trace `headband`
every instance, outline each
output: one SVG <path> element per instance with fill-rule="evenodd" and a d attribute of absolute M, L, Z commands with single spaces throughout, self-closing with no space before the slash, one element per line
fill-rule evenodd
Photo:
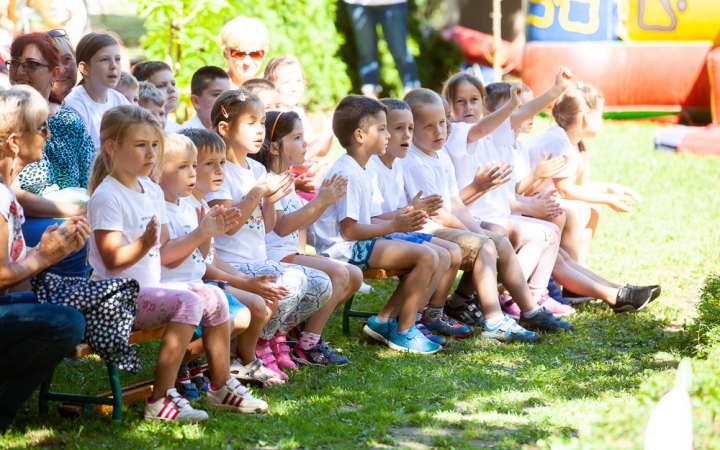
<path fill-rule="evenodd" d="M 270 141 L 272 142 L 273 137 L 276 126 L 280 117 L 283 113 L 285 111 L 283 111 L 279 113 L 274 122 L 271 132 L 270 137 Z"/>

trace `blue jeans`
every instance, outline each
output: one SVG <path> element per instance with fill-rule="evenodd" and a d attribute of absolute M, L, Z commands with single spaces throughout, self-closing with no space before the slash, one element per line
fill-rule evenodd
<path fill-rule="evenodd" d="M 420 86 L 415 60 L 407 47 L 408 21 L 408 12 L 407 3 L 401 3 L 377 6 L 364 6 L 357 4 L 344 3 L 352 25 L 358 54 L 360 76 L 363 86 L 370 85 L 379 86 L 380 79 L 377 24 L 382 26 L 383 34 L 394 60 L 404 87 L 408 89 Z"/>
<path fill-rule="evenodd" d="M 37 303 L 33 294 L 29 292 L 11 294 L 0 300 L 0 357 L 3 367 L 0 373 L 0 431 L 8 427 L 19 409 L 35 390 L 83 338 L 85 331 L 85 319 L 79 311 L 69 307 Z"/>
<path fill-rule="evenodd" d="M 46 269 L 48 272 L 63 276 L 72 277 L 80 277 L 85 278 L 91 269 L 91 267 L 87 261 L 88 242 L 86 242 L 84 248 L 77 252 L 72 253 L 62 260 Z M 35 247 L 39 242 L 42 235 L 48 227 L 54 224 L 61 224 L 65 219 L 47 219 L 26 217 L 25 222 L 22 226 L 23 236 L 28 247 Z"/>

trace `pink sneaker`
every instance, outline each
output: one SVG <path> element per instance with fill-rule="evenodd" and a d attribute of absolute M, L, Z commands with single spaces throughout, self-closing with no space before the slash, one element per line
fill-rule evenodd
<path fill-rule="evenodd" d="M 264 367 L 268 369 L 277 374 L 278 377 L 283 380 L 287 380 L 289 379 L 288 375 L 283 372 L 278 366 L 275 357 L 271 348 L 270 347 L 270 341 L 262 345 L 256 346 L 255 352 L 257 357 L 261 359 Z"/>
<path fill-rule="evenodd" d="M 286 337 L 284 333 L 279 333 L 269 341 L 269 344 L 277 363 L 277 366 L 282 369 L 298 370 L 298 367 L 290 356 L 290 348 L 286 343 Z"/>
<path fill-rule="evenodd" d="M 511 297 L 506 297 L 499 293 L 499 300 L 501 308 L 505 314 L 515 319 L 519 319 L 521 314 L 521 310 Z"/>
<path fill-rule="evenodd" d="M 562 304 L 547 295 L 543 295 L 537 302 L 538 306 L 543 306 L 551 313 L 556 316 L 563 316 L 573 314 L 575 313 L 575 309 L 571 306 Z"/>

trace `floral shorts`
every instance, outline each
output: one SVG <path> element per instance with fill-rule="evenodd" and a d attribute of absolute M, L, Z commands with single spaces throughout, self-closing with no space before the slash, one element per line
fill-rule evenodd
<path fill-rule="evenodd" d="M 348 262 L 358 267 L 362 270 L 369 269 L 370 267 L 368 262 L 373 250 L 374 246 L 377 241 L 386 239 L 384 236 L 367 240 L 359 240 L 353 245 L 352 254 Z"/>

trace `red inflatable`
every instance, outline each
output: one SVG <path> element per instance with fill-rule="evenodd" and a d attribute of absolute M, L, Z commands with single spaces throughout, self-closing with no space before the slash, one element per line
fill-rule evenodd
<path fill-rule="evenodd" d="M 707 64 L 712 91 L 711 102 L 711 108 L 713 123 L 720 126 L 720 46 L 710 51 L 707 58 Z"/>
<path fill-rule="evenodd" d="M 492 67 L 492 56 L 494 52 L 493 43 L 494 41 L 492 36 L 472 29 L 460 26 L 456 26 L 451 28 L 443 30 L 441 35 L 447 40 L 451 40 L 459 46 L 465 55 L 465 60 L 470 63 L 475 63 L 486 66 Z M 514 45 L 507 41 L 502 41 L 502 52 L 506 58 L 502 63 L 503 68 L 509 69 L 510 73 L 519 76 L 523 68 L 523 50 L 521 46 Z"/>

